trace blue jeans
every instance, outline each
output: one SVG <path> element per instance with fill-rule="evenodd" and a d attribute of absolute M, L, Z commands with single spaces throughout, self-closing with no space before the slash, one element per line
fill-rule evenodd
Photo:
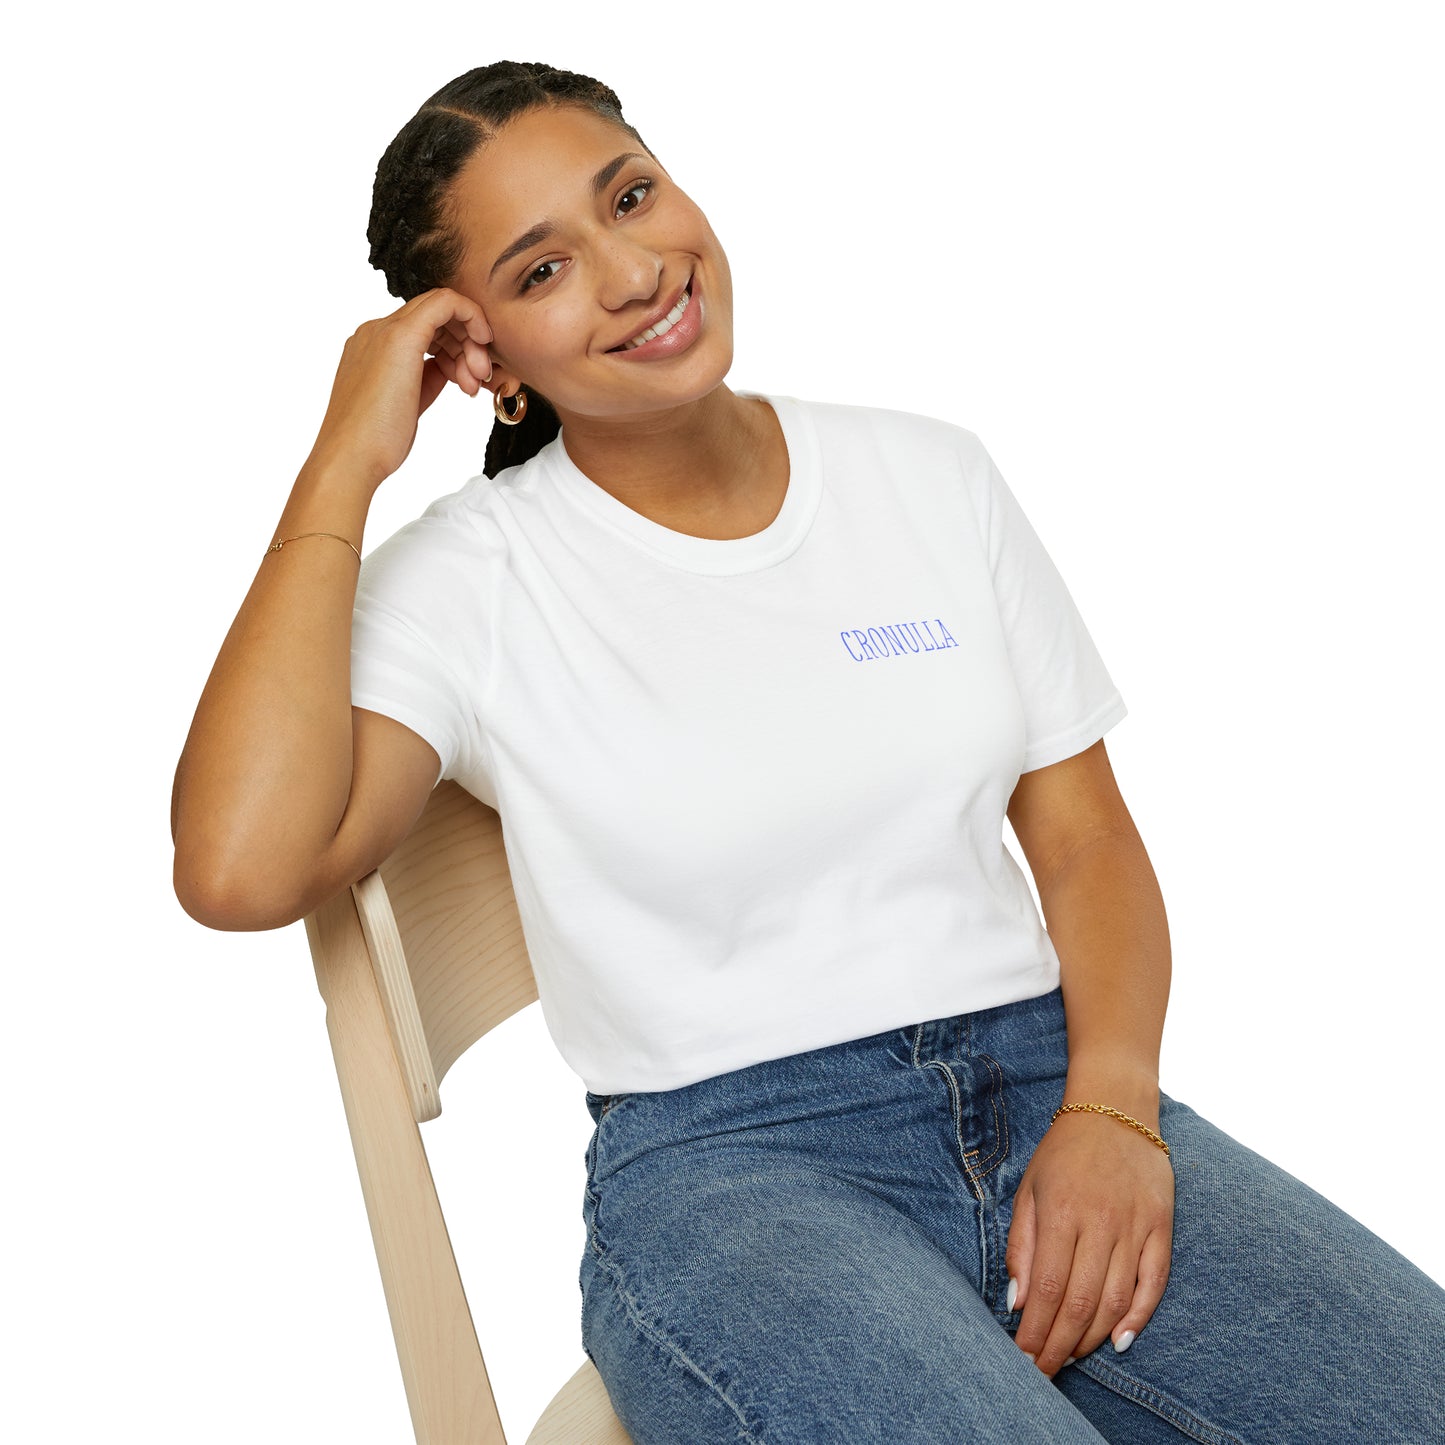
<path fill-rule="evenodd" d="M 596 1126 L 588 1148 L 581 1271 L 583 1343 L 636 1445 L 804 1445 L 942 1445 L 947 1442 L 1263 1445 L 1437 1445 L 1445 1440 L 1445 1291 L 1347 1215 L 1171 1098 L 1162 1099 L 1161 1132 L 1173 1148 L 1176 1206 L 1172 1276 L 1161 1305 L 1125 1355 L 1108 1342 L 1049 1381 L 1012 1342 L 1004 1255 L 1014 1196 L 1025 1167 L 1062 1097 L 1068 1053 L 1059 991 L 1035 999 L 920 1024 L 747 1067 L 674 1090 L 586 1098 Z"/>

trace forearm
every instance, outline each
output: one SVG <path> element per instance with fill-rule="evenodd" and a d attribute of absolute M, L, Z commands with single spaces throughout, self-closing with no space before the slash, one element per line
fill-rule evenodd
<path fill-rule="evenodd" d="M 1157 1130 L 1159 1054 L 1171 973 L 1170 941 L 1162 893 L 1141 839 L 1135 834 L 1104 837 L 1083 846 L 1067 861 L 1040 894 L 1046 924 L 1059 957 L 1069 1043 L 1069 1068 L 1065 1101 L 1088 1102 L 1114 1107 Z"/>
<path fill-rule="evenodd" d="M 358 568 L 357 556 L 338 540 L 312 537 L 265 556 L 207 680 L 177 771 L 172 812 L 177 855 L 176 886 L 184 904 L 189 898 L 213 911 L 233 894 L 282 896 L 333 838 L 347 805 L 351 783 L 350 629 Z M 277 528 L 280 539 L 321 531 L 339 534 L 359 547 L 370 497 L 365 486 L 309 463 L 299 476 Z"/>

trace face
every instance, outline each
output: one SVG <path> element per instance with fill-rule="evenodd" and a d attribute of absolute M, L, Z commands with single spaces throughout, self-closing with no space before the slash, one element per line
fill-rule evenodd
<path fill-rule="evenodd" d="M 570 418 L 635 418 L 697 400 L 720 384 L 732 361 L 732 284 L 724 252 L 702 212 L 627 131 L 591 112 L 573 107 L 542 107 L 517 116 L 477 151 L 458 177 L 451 197 L 466 253 L 452 287 L 480 304 L 492 329 L 493 390 L 499 381 L 533 386 L 553 403 L 566 425 Z M 658 333 L 636 345 L 648 330 Z"/>

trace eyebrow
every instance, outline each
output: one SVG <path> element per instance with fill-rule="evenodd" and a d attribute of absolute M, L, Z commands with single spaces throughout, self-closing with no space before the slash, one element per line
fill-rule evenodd
<path fill-rule="evenodd" d="M 554 234 L 557 229 L 555 223 L 549 220 L 545 220 L 533 226 L 511 243 L 495 261 L 489 274 L 489 281 L 499 268 Z M 640 153 L 628 152 L 617 157 L 602 167 L 591 179 L 590 188 L 594 197 L 601 195 L 610 185 L 624 165 L 631 159 L 646 159 Z"/>

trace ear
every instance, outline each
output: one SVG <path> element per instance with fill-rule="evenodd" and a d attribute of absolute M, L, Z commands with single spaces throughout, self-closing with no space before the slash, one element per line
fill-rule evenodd
<path fill-rule="evenodd" d="M 517 374 L 504 364 L 493 358 L 493 368 L 491 376 L 485 386 L 495 396 L 499 393 L 510 398 L 526 385 Z"/>

